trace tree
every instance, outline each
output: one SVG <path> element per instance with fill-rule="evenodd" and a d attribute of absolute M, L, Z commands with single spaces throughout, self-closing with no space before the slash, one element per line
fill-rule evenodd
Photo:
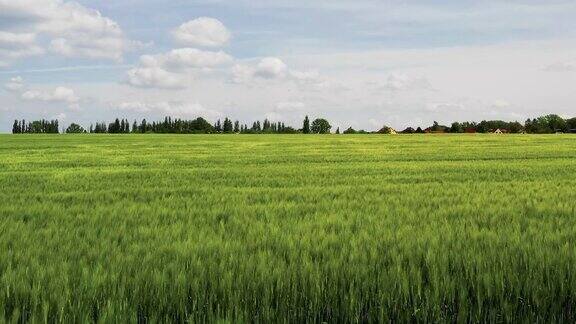
<path fill-rule="evenodd" d="M 140 128 L 141 133 L 146 133 L 148 130 L 148 125 L 146 119 L 143 119 L 141 123 Z"/>
<path fill-rule="evenodd" d="M 376 133 L 383 134 L 395 134 L 395 130 L 392 128 L 388 126 L 384 126 Z"/>
<path fill-rule="evenodd" d="M 513 122 L 509 123 L 509 125 L 508 129 L 510 132 L 511 133 L 521 133 L 523 129 L 523 128 L 522 124 L 516 121 L 517 122 Z"/>
<path fill-rule="evenodd" d="M 324 134 L 329 133 L 332 127 L 326 119 L 319 118 L 314 120 L 310 129 L 312 133 L 319 134 Z"/>
<path fill-rule="evenodd" d="M 550 114 L 550 115 L 545 116 L 547 120 L 549 127 L 552 132 L 566 132 L 568 129 L 566 120 L 565 120 L 559 116 L 554 114 Z"/>
<path fill-rule="evenodd" d="M 356 130 L 355 130 L 351 127 L 350 127 L 344 131 L 343 134 L 355 134 L 357 133 Z"/>
<path fill-rule="evenodd" d="M 116 118 L 114 124 L 114 133 L 120 133 L 121 129 L 121 125 L 119 120 L 120 119 Z"/>
<path fill-rule="evenodd" d="M 234 131 L 235 133 L 239 133 L 240 131 L 240 124 L 238 120 L 236 122 L 235 120 L 234 127 Z"/>
<path fill-rule="evenodd" d="M 228 118 L 226 117 L 223 124 L 223 132 L 226 133 L 232 133 L 233 131 L 233 125 L 232 121 Z"/>
<path fill-rule="evenodd" d="M 575 118 L 567 119 L 566 122 L 567 126 L 569 131 L 576 130 L 576 116 Z"/>
<path fill-rule="evenodd" d="M 305 119 L 304 119 L 302 132 L 305 134 L 309 134 L 311 132 L 309 119 L 308 116 L 305 116 Z"/>
<path fill-rule="evenodd" d="M 81 126 L 75 123 L 71 123 L 65 131 L 65 133 L 69 134 L 76 133 L 74 134 L 80 133 L 84 133 L 86 132 L 84 128 Z"/>
<path fill-rule="evenodd" d="M 21 130 L 18 120 L 15 120 L 13 125 L 12 132 L 14 134 L 22 133 L 21 132 Z"/>
<path fill-rule="evenodd" d="M 450 128 L 450 132 L 453 133 L 463 133 L 464 131 L 464 129 L 461 123 L 457 122 L 453 122 Z"/>
<path fill-rule="evenodd" d="M 430 131 L 433 132 L 445 132 L 449 130 L 450 129 L 446 126 L 441 125 L 436 121 L 434 121 L 433 124 L 434 125 L 430 127 Z"/>
<path fill-rule="evenodd" d="M 340 134 L 340 130 L 339 127 L 338 127 L 335 134 Z"/>

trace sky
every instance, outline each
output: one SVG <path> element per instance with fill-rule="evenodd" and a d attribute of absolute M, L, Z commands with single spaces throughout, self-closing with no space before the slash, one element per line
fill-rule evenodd
<path fill-rule="evenodd" d="M 304 116 L 328 119 L 334 127 L 376 130 L 386 125 L 399 129 L 456 121 L 501 119 L 522 121 L 548 113 L 569 117 L 576 116 L 576 2 L 572 0 L 316 0 L 126 0 L 120 1 L 0 0 L 0 132 L 10 132 L 14 119 L 58 119 L 63 127 L 75 121 L 87 128 L 91 123 L 119 118 L 157 120 L 167 116 L 190 118 L 201 116 L 211 121 L 226 117 L 248 123 L 266 118 L 299 127 Z"/>

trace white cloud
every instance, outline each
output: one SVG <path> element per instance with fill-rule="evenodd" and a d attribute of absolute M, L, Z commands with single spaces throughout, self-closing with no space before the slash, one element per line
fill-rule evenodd
<path fill-rule="evenodd" d="M 273 57 L 269 57 L 261 60 L 256 66 L 254 70 L 254 76 L 259 77 L 266 79 L 276 79 L 283 78 L 286 76 L 288 69 L 287 65 L 283 61 L 278 58 Z"/>
<path fill-rule="evenodd" d="M 299 111 L 303 110 L 306 106 L 304 103 L 300 102 L 280 102 L 276 105 L 276 109 L 277 111 L 288 112 Z"/>
<path fill-rule="evenodd" d="M 51 120 L 53 119 L 57 120 L 61 122 L 66 120 L 67 119 L 67 115 L 64 113 L 59 113 L 50 118 Z"/>
<path fill-rule="evenodd" d="M 442 102 L 438 103 L 430 103 L 426 105 L 425 109 L 430 112 L 439 113 L 439 112 L 448 113 L 452 113 L 456 111 L 464 110 L 465 108 L 464 104 L 457 102 Z"/>
<path fill-rule="evenodd" d="M 406 74 L 398 73 L 394 73 L 389 75 L 385 82 L 378 84 L 378 89 L 394 92 L 404 91 L 423 90 L 431 90 L 433 89 L 428 79 L 424 77 L 413 77 Z"/>
<path fill-rule="evenodd" d="M 117 23 L 109 18 L 102 16 L 100 12 L 85 7 L 75 2 L 67 2 L 60 0 L 0 0 L 0 21 L 6 21 L 0 35 L 0 39 L 7 39 L 11 34 L 19 37 L 12 37 L 12 42 L 26 45 L 28 52 L 12 54 L 16 59 L 22 57 L 42 54 L 42 47 L 37 40 L 39 35 L 46 39 L 51 52 L 69 57 L 79 57 L 120 61 L 124 52 L 130 49 L 131 43 L 125 37 Z M 11 33 L 11 30 L 20 30 L 25 32 L 18 34 Z M 12 22 L 26 22 L 25 24 L 11 23 Z M 0 61 L 3 59 L 0 53 Z"/>
<path fill-rule="evenodd" d="M 5 32 L 0 30 L 0 67 L 9 65 L 14 61 L 22 58 L 40 55 L 45 52 L 42 48 L 36 45 L 36 35 L 32 33 L 15 33 Z"/>
<path fill-rule="evenodd" d="M 307 71 L 290 71 L 290 76 L 296 80 L 297 80 L 304 83 L 313 83 L 317 82 L 320 77 L 319 72 L 314 70 L 309 70 Z"/>
<path fill-rule="evenodd" d="M 159 67 L 138 67 L 132 69 L 127 72 L 127 83 L 132 86 L 136 87 L 147 88 L 178 89 L 184 88 L 185 87 L 183 78 L 178 74 L 169 72 Z"/>
<path fill-rule="evenodd" d="M 274 111 L 272 111 L 265 113 L 265 117 L 269 120 L 274 121 L 293 122 L 303 116 L 303 112 L 306 108 L 306 105 L 304 103 L 296 101 L 286 101 L 284 102 L 278 102 L 275 107 Z"/>
<path fill-rule="evenodd" d="M 58 102 L 67 103 L 69 107 L 73 109 L 77 109 L 80 99 L 75 93 L 72 89 L 65 87 L 60 86 L 52 90 L 47 91 L 43 90 L 26 90 L 20 95 L 23 100 L 31 101 L 54 102 Z"/>
<path fill-rule="evenodd" d="M 288 67 L 280 58 L 273 57 L 262 58 L 257 64 L 251 66 L 247 65 L 237 64 L 232 71 L 232 80 L 237 83 L 246 83 L 256 79 L 273 80 L 284 79 L 288 74 Z"/>
<path fill-rule="evenodd" d="M 139 65 L 127 72 L 128 78 L 127 83 L 136 87 L 152 87 L 168 89 L 186 88 L 186 77 L 190 77 L 199 72 L 205 72 L 218 67 L 224 66 L 232 62 L 233 58 L 227 54 L 221 51 L 216 52 L 206 51 L 190 48 L 183 48 L 179 49 L 174 49 L 164 54 L 152 55 L 143 55 L 140 59 Z"/>
<path fill-rule="evenodd" d="M 131 102 L 122 102 L 112 105 L 112 108 L 121 111 L 129 111 L 143 113 L 153 113 L 180 118 L 190 118 L 203 117 L 209 119 L 221 118 L 222 114 L 220 112 L 206 108 L 198 103 L 193 103 L 177 101 L 141 102 L 143 101 L 133 101 Z"/>
<path fill-rule="evenodd" d="M 208 51 L 204 51 L 192 48 L 182 48 L 178 49 L 174 49 L 164 54 L 154 55 L 145 55 L 141 57 L 140 65 L 148 67 L 160 67 L 169 70 L 176 70 L 199 68 L 212 68 L 225 65 L 231 63 L 233 60 L 231 56 L 221 51 L 216 52 Z"/>
<path fill-rule="evenodd" d="M 5 89 L 9 91 L 16 92 L 21 91 L 23 90 L 25 86 L 23 78 L 19 76 L 18 76 L 10 79 L 5 85 Z"/>
<path fill-rule="evenodd" d="M 498 109 L 503 109 L 508 108 L 512 105 L 509 102 L 504 100 L 498 99 L 499 100 L 495 100 L 492 104 L 492 107 Z"/>
<path fill-rule="evenodd" d="M 0 48 L 15 47 L 22 48 L 32 46 L 35 44 L 36 39 L 36 35 L 32 33 L 12 33 L 8 32 L 0 31 Z"/>
<path fill-rule="evenodd" d="M 571 60 L 573 61 L 556 62 L 558 63 L 552 64 L 550 65 L 545 68 L 545 71 L 554 72 L 572 72 L 576 71 L 576 60 Z"/>
<path fill-rule="evenodd" d="M 233 67 L 232 72 L 232 81 L 235 83 L 248 83 L 252 81 L 268 81 L 281 80 L 292 81 L 302 85 L 317 85 L 324 84 L 326 81 L 321 80 L 318 71 L 312 70 L 302 71 L 290 69 L 286 63 L 279 58 L 275 57 L 266 57 L 251 65 L 243 64 L 238 64 Z"/>
<path fill-rule="evenodd" d="M 228 43 L 231 37 L 230 33 L 223 23 L 216 19 L 207 17 L 201 17 L 196 19 L 186 22 L 173 31 L 173 35 L 176 41 L 180 44 L 186 46 L 211 47 L 220 47 Z"/>
<path fill-rule="evenodd" d="M 12 78 L 5 84 L 5 88 L 17 95 L 21 99 L 26 101 L 47 102 L 57 102 L 66 103 L 70 109 L 78 109 L 79 107 L 80 97 L 76 95 L 75 91 L 72 89 L 67 87 L 61 86 L 49 90 L 39 89 L 29 89 L 22 77 L 18 76 Z"/>

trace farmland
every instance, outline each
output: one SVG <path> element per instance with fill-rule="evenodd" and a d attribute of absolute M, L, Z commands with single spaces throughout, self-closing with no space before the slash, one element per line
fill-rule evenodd
<path fill-rule="evenodd" d="M 96 322 L 174 321 L 291 322 L 480 321 L 575 321 L 576 313 L 576 137 L 568 135 L 401 135 L 324 135 L 0 135 L 0 319 L 19 321 Z"/>

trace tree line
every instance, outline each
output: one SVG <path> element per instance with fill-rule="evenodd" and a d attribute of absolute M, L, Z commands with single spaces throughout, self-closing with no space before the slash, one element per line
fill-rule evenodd
<path fill-rule="evenodd" d="M 201 117 L 190 120 L 168 117 L 163 120 L 150 122 L 143 118 L 139 123 L 135 121 L 131 123 L 126 119 L 116 118 L 112 123 L 98 122 L 91 124 L 88 130 L 75 123 L 70 124 L 63 132 L 68 133 L 100 133 L 117 134 L 142 133 L 203 134 L 233 133 L 244 134 L 326 134 L 331 133 L 332 127 L 326 118 L 318 118 L 311 121 L 307 115 L 303 120 L 301 128 L 286 126 L 284 122 L 273 122 L 267 119 L 262 122 L 258 121 L 253 122 L 250 126 L 231 119 L 227 117 L 223 120 L 217 120 L 213 125 Z M 399 132 L 388 126 L 384 126 L 377 131 L 355 130 L 351 126 L 341 133 L 346 134 L 368 134 L 372 133 L 387 134 L 397 133 L 406 134 L 431 133 L 487 133 L 496 131 L 507 133 L 532 133 L 536 134 L 557 133 L 576 133 L 576 118 L 565 119 L 555 114 L 550 114 L 527 120 L 523 124 L 517 121 L 511 122 L 499 120 L 484 120 L 480 122 L 453 122 L 450 126 L 442 125 L 435 121 L 431 126 L 425 128 L 419 127 L 408 127 Z M 15 120 L 11 132 L 15 134 L 26 133 L 59 133 L 58 120 L 47 120 L 43 119 L 26 123 L 25 120 Z M 335 134 L 341 134 L 340 129 L 336 128 Z"/>
<path fill-rule="evenodd" d="M 43 120 L 38 120 L 27 123 L 25 120 L 15 120 L 12 129 L 12 134 L 33 133 L 59 133 L 59 124 L 58 120 L 47 120 L 41 119 Z"/>

